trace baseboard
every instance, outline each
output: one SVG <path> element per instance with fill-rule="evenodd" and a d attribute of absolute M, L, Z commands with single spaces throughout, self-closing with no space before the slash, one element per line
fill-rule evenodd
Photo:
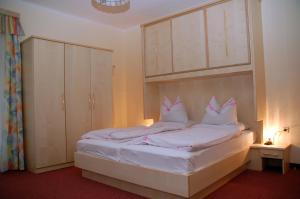
<path fill-rule="evenodd" d="M 70 162 L 68 163 L 67 163 L 56 165 L 51 166 L 47 167 L 33 169 L 29 169 L 29 171 L 34 173 L 37 174 L 46 172 L 60 169 L 68 167 L 74 166 L 74 162 Z"/>

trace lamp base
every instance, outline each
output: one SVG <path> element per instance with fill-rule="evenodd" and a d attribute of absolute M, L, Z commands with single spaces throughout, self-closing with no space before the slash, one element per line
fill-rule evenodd
<path fill-rule="evenodd" d="M 272 145 L 273 144 L 270 138 L 263 144 L 266 145 Z"/>

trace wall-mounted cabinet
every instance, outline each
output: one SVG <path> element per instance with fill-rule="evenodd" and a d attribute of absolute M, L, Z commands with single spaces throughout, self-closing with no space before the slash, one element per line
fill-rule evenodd
<path fill-rule="evenodd" d="M 156 24 L 145 27 L 144 31 L 145 39 L 144 43 L 145 49 L 144 47 L 145 72 L 146 76 L 151 76 L 164 74 L 168 74 L 172 72 L 172 53 L 171 30 L 171 21 L 167 20 L 160 23 L 156 23 Z"/>
<path fill-rule="evenodd" d="M 173 64 L 174 72 L 181 72 L 195 70 L 207 67 L 206 46 L 206 36 L 205 29 L 204 14 L 203 10 L 198 10 L 200 11 L 193 12 L 189 14 L 180 16 L 172 19 L 172 30 L 173 52 Z"/>
<path fill-rule="evenodd" d="M 230 66 L 235 65 L 241 65 L 250 64 L 250 55 L 249 36 L 247 18 L 247 14 L 245 0 L 232 0 L 209 7 L 206 9 L 207 17 L 207 35 L 208 41 L 209 63 L 210 67 Z"/>
<path fill-rule="evenodd" d="M 191 74 L 191 77 L 199 74 L 202 76 L 200 71 L 213 70 L 220 68 L 228 68 L 228 72 L 240 72 L 242 67 L 242 71 L 249 71 L 249 66 L 251 66 L 251 56 L 248 7 L 248 0 L 224 0 L 222 1 L 212 1 L 212 3 L 189 11 L 172 16 L 166 18 L 158 21 L 143 25 L 144 35 L 144 64 L 146 81 L 154 81 L 159 80 L 163 76 L 173 79 L 180 77 L 185 78 Z M 236 66 L 241 66 L 238 68 L 233 68 Z M 190 73 L 191 71 L 199 73 Z"/>

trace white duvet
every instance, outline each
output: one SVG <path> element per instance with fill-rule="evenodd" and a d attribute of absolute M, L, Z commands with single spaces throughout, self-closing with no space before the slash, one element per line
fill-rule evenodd
<path fill-rule="evenodd" d="M 171 148 L 186 151 L 194 151 L 203 149 L 226 141 L 232 138 L 241 134 L 241 131 L 245 129 L 244 125 L 238 124 L 240 125 L 213 125 L 200 124 L 178 131 L 167 133 L 158 134 L 145 136 L 141 139 L 139 139 L 139 143 L 135 142 L 135 144 L 146 144 L 161 147 L 167 148 Z"/>
<path fill-rule="evenodd" d="M 187 127 L 187 124 L 174 122 L 158 122 L 149 127 L 144 126 L 140 126 L 128 128 L 110 128 L 98 130 L 95 130 L 87 133 L 82 136 L 81 139 L 104 139 L 108 140 L 127 141 L 143 136 L 147 136 L 164 132 L 171 131 L 179 130 L 183 129 Z"/>

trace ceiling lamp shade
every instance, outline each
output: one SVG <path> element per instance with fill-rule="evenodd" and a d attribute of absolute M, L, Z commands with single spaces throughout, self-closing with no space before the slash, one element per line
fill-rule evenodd
<path fill-rule="evenodd" d="M 91 0 L 92 5 L 97 9 L 104 12 L 111 13 L 118 13 L 127 11 L 130 7 L 130 0 Z"/>

